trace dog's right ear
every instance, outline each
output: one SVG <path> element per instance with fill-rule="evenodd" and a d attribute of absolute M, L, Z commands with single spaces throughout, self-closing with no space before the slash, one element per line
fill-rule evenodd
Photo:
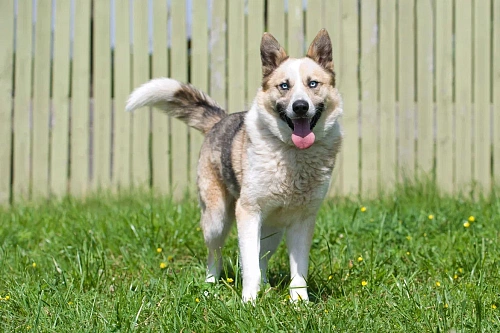
<path fill-rule="evenodd" d="M 285 61 L 288 57 L 284 49 L 280 45 L 278 41 L 270 34 L 266 32 L 262 37 L 260 49 L 262 65 L 262 72 L 264 78 L 271 74 L 281 63 Z"/>

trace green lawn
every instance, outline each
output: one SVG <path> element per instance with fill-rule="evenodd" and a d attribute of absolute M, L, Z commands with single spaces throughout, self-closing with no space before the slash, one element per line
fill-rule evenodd
<path fill-rule="evenodd" d="M 206 251 L 198 224 L 199 212 L 195 200 L 175 205 L 170 200 L 139 193 L 118 197 L 101 195 L 82 201 L 72 199 L 41 205 L 27 204 L 0 212 L 0 332 L 150 331 L 155 332 L 271 332 L 429 332 L 500 331 L 500 199 L 473 201 L 466 199 L 439 197 L 434 190 L 422 186 L 399 190 L 396 196 L 364 201 L 333 200 L 325 203 L 319 215 L 311 256 L 309 283 L 312 302 L 293 304 L 288 299 L 288 262 L 284 243 L 270 263 L 271 286 L 265 286 L 255 306 L 241 304 L 241 279 L 239 274 L 237 243 L 234 230 L 225 249 L 227 260 L 225 278 L 215 286 L 203 283 Z"/>

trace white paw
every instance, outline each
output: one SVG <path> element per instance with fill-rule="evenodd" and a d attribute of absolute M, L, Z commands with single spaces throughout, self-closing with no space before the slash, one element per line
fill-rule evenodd
<path fill-rule="evenodd" d="M 216 279 L 214 275 L 207 275 L 206 279 L 205 280 L 206 283 L 215 283 L 216 281 Z"/>
<path fill-rule="evenodd" d="M 243 293 L 242 296 L 242 302 L 245 303 L 250 303 L 254 305 L 255 305 L 257 294 L 258 293 L 252 294 L 247 294 Z"/>
<path fill-rule="evenodd" d="M 295 302 L 304 301 L 309 301 L 308 293 L 307 292 L 307 288 L 303 287 L 296 287 L 290 289 L 290 293 L 291 301 Z"/>
<path fill-rule="evenodd" d="M 245 303 L 252 302 L 250 303 L 255 304 L 255 299 L 256 301 L 258 290 L 259 292 L 259 287 L 245 287 L 244 285 L 242 293 L 242 301 Z"/>

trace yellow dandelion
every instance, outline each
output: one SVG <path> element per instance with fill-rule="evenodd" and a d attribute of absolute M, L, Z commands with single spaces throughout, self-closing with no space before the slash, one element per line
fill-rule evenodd
<path fill-rule="evenodd" d="M 449 307 L 447 303 L 445 303 L 443 307 L 446 309 Z"/>
<path fill-rule="evenodd" d="M 323 311 L 326 313 L 328 313 L 328 310 L 326 309 Z"/>
<path fill-rule="evenodd" d="M 25 328 L 28 330 L 32 329 L 31 328 L 31 326 L 29 325 Z"/>
<path fill-rule="evenodd" d="M 226 282 L 227 281 L 228 283 L 232 283 L 235 281 L 231 278 L 227 278 Z"/>
<path fill-rule="evenodd" d="M 161 269 L 165 269 L 167 266 L 168 265 L 164 262 L 162 262 L 161 261 L 160 266 Z"/>
<path fill-rule="evenodd" d="M 458 271 L 459 273 L 463 273 L 463 268 L 459 268 Z"/>
<path fill-rule="evenodd" d="M 363 259 L 360 255 L 357 259 L 358 262 L 362 262 L 363 260 Z"/>
<path fill-rule="evenodd" d="M 456 274 L 454 274 L 453 279 L 458 279 L 458 275 Z"/>
<path fill-rule="evenodd" d="M 329 275 L 328 278 L 328 280 L 332 280 L 333 279 L 333 275 Z"/>
<path fill-rule="evenodd" d="M 171 255 L 170 254 L 167 258 L 168 261 L 171 262 L 173 261 L 173 256 Z"/>
<path fill-rule="evenodd" d="M 435 283 L 436 287 L 440 287 L 441 285 L 439 281 L 436 281 Z"/>
<path fill-rule="evenodd" d="M 406 255 L 409 256 L 410 254 L 410 252 L 406 252 Z"/>
<path fill-rule="evenodd" d="M 71 301 L 70 300 L 67 304 L 71 306 L 72 304 L 73 306 L 73 302 Z"/>
<path fill-rule="evenodd" d="M 10 301 L 10 295 L 6 295 L 4 299 L 8 301 L 9 299 Z"/>
<path fill-rule="evenodd" d="M 201 229 L 202 228 L 198 227 L 197 226 L 196 231 L 201 231 Z"/>
<path fill-rule="evenodd" d="M 194 300 L 198 303 L 201 301 L 199 300 L 201 299 L 197 298 Z"/>
<path fill-rule="evenodd" d="M 491 307 L 493 310 L 497 309 L 497 305 L 496 304 L 492 304 Z"/>
<path fill-rule="evenodd" d="M 361 283 L 363 287 L 368 285 L 368 282 L 364 280 L 361 282 Z"/>
<path fill-rule="evenodd" d="M 35 269 L 37 265 L 34 261 L 32 264 L 33 269 L 34 267 Z"/>
<path fill-rule="evenodd" d="M 410 241 L 412 238 L 409 234 L 407 237 L 406 235 L 406 239 Z"/>
<path fill-rule="evenodd" d="M 159 246 L 156 250 L 157 253 L 161 253 L 162 252 L 162 248 L 160 247 Z"/>
<path fill-rule="evenodd" d="M 469 216 L 468 221 L 470 222 L 474 222 L 475 221 L 475 217 L 473 216 Z"/>
<path fill-rule="evenodd" d="M 428 215 L 428 219 L 431 220 L 435 219 L 434 218 L 434 215 L 430 214 L 432 215 Z"/>
<path fill-rule="evenodd" d="M 470 227 L 470 223 L 469 222 L 465 222 L 464 224 L 463 222 L 463 226 L 466 228 L 469 228 Z"/>
<path fill-rule="evenodd" d="M 366 212 L 367 208 L 364 206 L 363 205 L 360 209 L 361 212 Z"/>

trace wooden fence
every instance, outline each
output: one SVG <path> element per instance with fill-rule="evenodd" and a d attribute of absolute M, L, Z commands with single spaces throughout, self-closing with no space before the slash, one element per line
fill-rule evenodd
<path fill-rule="evenodd" d="M 194 189 L 197 157 L 202 137 L 182 124 L 155 111 L 124 112 L 124 105 L 130 90 L 153 77 L 167 76 L 194 83 L 232 112 L 248 109 L 261 79 L 259 45 L 262 32 L 269 31 L 285 46 L 291 56 L 301 56 L 319 29 L 325 26 L 331 35 L 339 88 L 344 98 L 344 144 L 331 189 L 331 195 L 369 195 L 381 190 L 390 191 L 398 181 L 420 175 L 432 176 L 444 192 L 466 191 L 473 185 L 487 192 L 500 177 L 500 0 L 219 0 L 0 0 L 0 196 L 0 203 L 68 194 L 79 196 L 93 190 L 151 186 L 160 193 L 172 193 L 176 197 Z"/>

